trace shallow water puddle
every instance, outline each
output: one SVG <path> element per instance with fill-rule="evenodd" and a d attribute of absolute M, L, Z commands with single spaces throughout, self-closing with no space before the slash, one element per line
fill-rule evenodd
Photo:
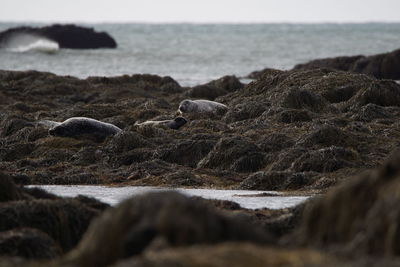
<path fill-rule="evenodd" d="M 78 195 L 84 195 L 89 196 L 110 204 L 115 205 L 123 200 L 132 196 L 149 192 L 174 190 L 190 196 L 197 196 L 209 199 L 214 199 L 234 201 L 239 204 L 244 208 L 253 209 L 265 208 L 274 209 L 279 209 L 292 207 L 304 201 L 309 197 L 305 196 L 282 196 L 279 192 L 269 191 L 257 191 L 235 190 L 196 189 L 186 189 L 178 188 L 174 189 L 155 187 L 142 187 L 138 186 L 116 187 L 102 186 L 80 185 L 73 186 L 55 185 L 44 185 L 36 186 L 28 186 L 30 187 L 38 187 L 57 195 L 68 197 L 74 197 Z"/>

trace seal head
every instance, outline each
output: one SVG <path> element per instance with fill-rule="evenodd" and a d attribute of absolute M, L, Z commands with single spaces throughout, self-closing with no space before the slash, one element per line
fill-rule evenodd
<path fill-rule="evenodd" d="M 173 120 L 167 123 L 167 126 L 172 129 L 176 130 L 183 126 L 183 125 L 187 123 L 187 120 L 185 118 L 181 117 L 178 117 Z"/>
<path fill-rule="evenodd" d="M 193 105 L 191 100 L 184 100 L 180 103 L 179 107 L 179 111 L 182 113 L 187 113 L 192 111 Z"/>

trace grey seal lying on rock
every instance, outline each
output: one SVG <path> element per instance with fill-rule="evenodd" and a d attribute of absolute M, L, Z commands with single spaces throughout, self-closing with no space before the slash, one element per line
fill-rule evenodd
<path fill-rule="evenodd" d="M 44 120 L 46 121 L 40 121 L 39 124 L 43 124 L 51 127 L 48 131 L 50 135 L 54 136 L 67 137 L 77 137 L 86 135 L 95 137 L 97 139 L 103 139 L 110 135 L 114 135 L 122 131 L 120 128 L 112 124 L 99 121 L 91 118 L 81 117 L 73 117 L 68 119 L 63 122 L 59 122 Z"/>
<path fill-rule="evenodd" d="M 176 130 L 180 128 L 182 126 L 187 123 L 187 120 L 185 118 L 181 117 L 178 117 L 173 120 L 152 121 L 151 120 L 140 123 L 135 123 L 136 126 L 148 126 L 153 127 L 168 128 Z"/>
<path fill-rule="evenodd" d="M 225 113 L 228 109 L 229 108 L 225 105 L 221 103 L 213 101 L 200 99 L 202 100 L 192 100 L 186 99 L 181 102 L 179 106 L 178 111 L 181 113 L 208 113 L 221 114 Z"/>

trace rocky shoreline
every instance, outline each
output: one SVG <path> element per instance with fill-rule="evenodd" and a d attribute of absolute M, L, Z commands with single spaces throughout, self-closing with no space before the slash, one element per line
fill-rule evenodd
<path fill-rule="evenodd" d="M 400 165 L 398 148 L 400 137 L 400 85 L 394 81 L 338 70 L 319 68 L 315 69 L 274 70 L 261 73 L 257 79 L 245 86 L 235 76 L 226 76 L 206 84 L 188 88 L 181 87 L 173 78 L 146 74 L 115 77 L 91 77 L 83 79 L 34 71 L 0 71 L 0 213 L 0 263 L 5 266 L 49 265 L 62 266 L 197 266 L 206 264 L 210 266 L 283 266 L 398 266 L 398 190 Z M 327 193 L 291 209 L 275 210 L 246 210 L 232 202 L 190 198 L 174 193 L 154 193 L 132 198 L 114 208 L 88 197 L 61 198 L 38 189 L 24 188 L 25 184 L 84 184 L 147 185 L 174 187 L 273 190 L 307 193 Z M 88 117 L 116 125 L 123 131 L 102 140 L 90 138 L 70 138 L 50 136 L 45 125 L 38 123 L 43 120 L 62 121 L 71 117 Z M 137 121 L 174 119 L 181 100 L 199 98 L 217 101 L 229 107 L 225 114 L 187 115 L 188 122 L 178 130 L 134 126 Z"/>

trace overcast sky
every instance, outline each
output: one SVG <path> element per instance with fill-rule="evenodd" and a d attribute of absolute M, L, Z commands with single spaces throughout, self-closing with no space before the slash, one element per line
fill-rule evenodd
<path fill-rule="evenodd" d="M 368 22 L 372 21 L 393 22 L 400 22 L 400 0 L 61 0 L 0 0 L 0 21 L 14 21 L 27 22 L 32 21 L 55 22 L 201 22 L 238 22 L 242 23 L 261 22 Z"/>

